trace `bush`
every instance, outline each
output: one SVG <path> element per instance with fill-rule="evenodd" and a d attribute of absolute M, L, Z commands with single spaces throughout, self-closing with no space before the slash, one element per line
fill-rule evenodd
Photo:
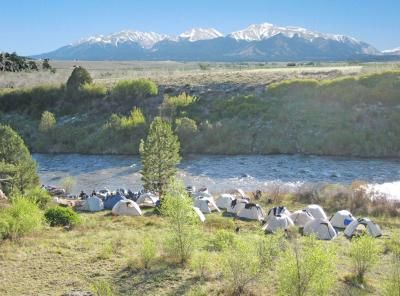
<path fill-rule="evenodd" d="M 52 198 L 48 192 L 46 190 L 39 187 L 35 187 L 25 192 L 24 197 L 38 205 L 38 207 L 42 210 L 46 208 L 49 203 L 51 202 Z"/>
<path fill-rule="evenodd" d="M 92 83 L 92 79 L 88 71 L 84 68 L 80 66 L 74 68 L 69 78 L 68 78 L 66 86 L 69 91 L 77 91 L 82 86 L 86 84 L 90 84 Z"/>
<path fill-rule="evenodd" d="M 55 125 L 56 123 L 56 119 L 53 113 L 52 113 L 48 111 L 44 111 L 42 114 L 41 119 L 39 126 L 39 131 L 43 132 L 47 132 L 52 129 Z"/>
<path fill-rule="evenodd" d="M 118 100 L 122 100 L 126 101 L 136 99 L 141 99 L 152 96 L 156 96 L 158 93 L 158 89 L 155 83 L 150 80 L 144 79 L 140 79 L 136 80 L 124 80 L 120 81 L 112 88 L 111 93 L 113 98 Z"/>
<path fill-rule="evenodd" d="M 147 269 L 149 268 L 156 255 L 156 246 L 155 241 L 149 238 L 145 238 L 142 242 L 142 243 L 139 254 L 141 262 L 144 268 Z"/>
<path fill-rule="evenodd" d="M 61 180 L 61 184 L 62 188 L 64 188 L 66 193 L 71 193 L 76 183 L 76 179 L 74 177 L 70 176 L 68 176 Z"/>
<path fill-rule="evenodd" d="M 335 255 L 332 249 L 324 244 L 323 242 L 317 241 L 312 237 L 306 237 L 303 246 L 296 242 L 294 246 L 288 248 L 277 264 L 278 268 L 278 294 L 287 296 L 291 295 L 295 296 L 314 295 L 327 295 L 335 281 Z"/>
<path fill-rule="evenodd" d="M 44 214 L 47 222 L 52 226 L 71 226 L 79 224 L 81 221 L 80 216 L 74 211 L 71 208 L 56 206 L 48 209 Z"/>
<path fill-rule="evenodd" d="M 100 98 L 104 97 L 107 93 L 107 87 L 103 85 L 99 84 L 94 84 L 86 83 L 82 85 L 80 89 L 80 97 L 92 99 L 93 98 Z"/>
<path fill-rule="evenodd" d="M 14 197 L 12 200 L 11 206 L 0 210 L 0 239 L 16 239 L 24 235 L 40 229 L 43 224 L 43 215 L 35 203 L 25 198 L 21 197 Z"/>
<path fill-rule="evenodd" d="M 350 252 L 349 255 L 352 262 L 353 267 L 355 275 L 355 281 L 360 284 L 363 284 L 365 281 L 365 275 L 367 271 L 375 265 L 379 257 L 380 249 L 376 239 L 368 235 L 364 235 L 357 238 L 353 238 L 351 242 Z"/>
<path fill-rule="evenodd" d="M 229 231 L 222 229 L 221 229 L 216 232 L 210 242 L 210 246 L 211 250 L 220 251 L 224 251 L 222 250 L 228 249 L 234 245 L 235 239 L 235 235 L 233 231 Z"/>

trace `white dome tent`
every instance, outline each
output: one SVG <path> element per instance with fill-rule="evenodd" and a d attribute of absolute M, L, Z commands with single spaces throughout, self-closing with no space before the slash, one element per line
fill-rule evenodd
<path fill-rule="evenodd" d="M 304 210 L 300 210 L 293 212 L 290 216 L 290 217 L 295 225 L 301 228 L 303 228 L 305 225 L 307 223 L 313 220 L 314 220 L 314 218 L 308 211 Z"/>
<path fill-rule="evenodd" d="M 126 200 L 121 200 L 116 203 L 112 209 L 112 214 L 119 216 L 141 216 L 142 214 L 141 210 L 137 203 L 131 200 L 125 199 Z"/>
<path fill-rule="evenodd" d="M 232 201 L 230 205 L 227 209 L 227 213 L 233 214 L 237 214 L 242 208 L 244 208 L 247 203 L 249 203 L 250 202 L 246 199 L 236 199 Z"/>
<path fill-rule="evenodd" d="M 196 207 L 192 207 L 194 211 L 199 218 L 201 222 L 205 222 L 206 218 L 204 214 L 202 213 L 200 209 Z"/>
<path fill-rule="evenodd" d="M 216 201 L 216 205 L 221 209 L 228 209 L 226 208 L 230 207 L 231 203 L 235 198 L 233 195 L 224 193 L 219 196 L 219 197 Z"/>
<path fill-rule="evenodd" d="M 330 220 L 331 223 L 333 227 L 337 228 L 342 229 L 346 228 L 350 223 L 356 220 L 356 219 L 349 211 L 345 210 L 340 210 L 334 214 Z"/>
<path fill-rule="evenodd" d="M 274 233 L 278 230 L 281 229 L 286 230 L 290 227 L 295 225 L 294 224 L 292 220 L 289 216 L 285 215 L 279 215 L 275 216 L 276 215 L 268 217 L 266 224 L 261 228 L 267 233 Z"/>
<path fill-rule="evenodd" d="M 327 219 L 323 219 L 317 218 L 305 224 L 303 231 L 304 236 L 305 235 L 315 235 L 317 239 L 324 240 L 332 240 L 336 238 L 337 234 L 335 230 L 331 224 Z"/>
<path fill-rule="evenodd" d="M 104 205 L 102 200 L 98 197 L 94 195 L 89 197 L 84 201 L 83 210 L 85 211 L 94 212 L 101 211 L 104 209 Z"/>
<path fill-rule="evenodd" d="M 149 193 L 143 193 L 145 194 L 141 194 L 136 201 L 137 204 L 142 207 L 154 207 L 156 206 L 159 199 L 156 195 Z"/>
<path fill-rule="evenodd" d="M 378 237 L 382 236 L 382 232 L 379 226 L 371 221 L 369 218 L 361 218 L 352 222 L 345 228 L 344 233 L 346 237 L 350 238 L 356 234 L 357 228 L 361 225 L 363 225 L 367 230 L 369 235 L 373 237 Z"/>
<path fill-rule="evenodd" d="M 220 210 L 217 206 L 212 198 L 198 198 L 200 199 L 196 199 L 194 204 L 195 206 L 195 207 L 199 208 L 201 212 L 207 214 L 213 212 L 211 211 L 215 211 L 220 212 Z"/>
<path fill-rule="evenodd" d="M 260 221 L 264 219 L 265 215 L 261 207 L 257 204 L 251 203 L 247 203 L 243 208 L 238 211 L 237 216 L 239 218 L 249 220 L 256 220 Z"/>
<path fill-rule="evenodd" d="M 328 219 L 327 216 L 324 211 L 322 207 L 318 205 L 312 204 L 313 205 L 309 205 L 304 209 L 306 210 L 316 219 L 323 219 L 327 220 Z"/>

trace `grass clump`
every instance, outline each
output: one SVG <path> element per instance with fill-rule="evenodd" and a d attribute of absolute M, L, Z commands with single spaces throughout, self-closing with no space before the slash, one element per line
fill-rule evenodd
<path fill-rule="evenodd" d="M 116 85 L 112 88 L 111 92 L 112 98 L 123 101 L 127 101 L 139 99 L 143 99 L 149 97 L 158 95 L 158 88 L 156 84 L 152 81 L 147 79 L 139 79 L 137 80 L 122 80 L 116 83 Z"/>
<path fill-rule="evenodd" d="M 80 216 L 74 211 L 71 208 L 56 206 L 50 208 L 45 212 L 44 217 L 45 215 L 46 220 L 50 225 L 51 226 L 73 226 L 79 224 L 81 221 Z"/>
<path fill-rule="evenodd" d="M 142 243 L 139 254 L 141 263 L 144 269 L 149 269 L 149 268 L 153 262 L 156 256 L 156 252 L 157 250 L 155 241 L 149 238 L 144 238 L 143 242 Z"/>
<path fill-rule="evenodd" d="M 31 233 L 42 228 L 43 224 L 43 215 L 36 203 L 28 199 L 21 197 L 14 197 L 11 202 L 11 206 L 6 208 L 0 209 L 0 239 L 17 239 L 24 235 Z"/>

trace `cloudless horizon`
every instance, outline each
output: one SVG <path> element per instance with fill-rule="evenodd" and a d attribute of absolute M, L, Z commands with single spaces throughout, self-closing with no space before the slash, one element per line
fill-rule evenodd
<path fill-rule="evenodd" d="M 337 0 L 333 1 L 323 0 L 284 0 L 280 1 L 258 0 L 235 1 L 221 0 L 217 1 L 203 0 L 195 3 L 182 0 L 171 0 L 167 1 L 157 0 L 150 1 L 108 0 L 55 0 L 15 0 L 1 2 L 2 16 L 0 20 L 0 51 L 14 51 L 22 55 L 31 55 L 51 51 L 85 37 L 100 34 L 104 35 L 124 30 L 151 31 L 164 34 L 177 35 L 191 28 L 200 27 L 207 28 L 212 27 L 225 34 L 242 29 L 250 25 L 267 22 L 280 26 L 298 26 L 315 31 L 347 35 L 366 42 L 381 50 L 400 47 L 400 19 L 398 15 L 400 8 L 400 2 L 395 0 L 352 0 Z"/>

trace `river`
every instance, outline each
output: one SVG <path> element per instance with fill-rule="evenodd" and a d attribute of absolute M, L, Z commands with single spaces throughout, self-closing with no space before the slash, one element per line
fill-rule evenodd
<path fill-rule="evenodd" d="M 243 155 L 231 156 L 209 155 L 191 155 L 184 158 L 179 166 L 179 177 L 188 185 L 193 185 L 197 187 L 208 187 L 211 192 L 222 192 L 234 188 L 240 188 L 250 191 L 257 189 L 263 189 L 277 183 L 295 187 L 306 182 L 316 183 L 321 182 L 350 184 L 353 180 L 362 180 L 368 182 L 375 189 L 391 198 L 400 200 L 400 159 L 376 159 L 310 156 L 298 155 Z M 89 191 L 96 189 L 108 188 L 114 190 L 118 188 L 129 188 L 133 190 L 141 190 L 140 160 L 138 156 L 92 155 L 68 154 L 33 154 L 34 158 L 38 164 L 40 178 L 43 184 L 60 185 L 62 179 L 68 176 L 76 177 L 76 182 L 73 192 L 77 193 L 81 190 Z"/>

